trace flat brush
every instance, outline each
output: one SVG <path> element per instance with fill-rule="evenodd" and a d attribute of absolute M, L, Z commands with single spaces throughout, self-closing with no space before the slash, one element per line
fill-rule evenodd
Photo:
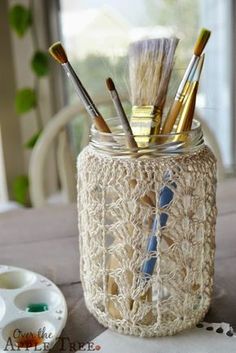
<path fill-rule="evenodd" d="M 114 83 L 112 79 L 110 77 L 106 79 L 106 83 L 107 87 L 110 92 L 111 97 L 113 101 L 116 112 L 121 121 L 122 126 L 124 130 L 126 136 L 127 142 L 128 147 L 133 150 L 137 150 L 138 146 L 133 136 L 133 133 L 127 117 L 123 108 L 119 95 L 117 91 Z"/>
<path fill-rule="evenodd" d="M 203 28 L 200 33 L 195 44 L 192 57 L 177 91 L 174 102 L 171 108 L 163 125 L 162 130 L 162 134 L 167 134 L 171 132 L 180 111 L 185 97 L 189 88 L 190 83 L 189 80 L 192 70 L 196 70 L 196 65 L 207 43 L 211 33 L 209 30 Z"/>
<path fill-rule="evenodd" d="M 75 72 L 73 68 L 68 60 L 67 55 L 61 43 L 60 42 L 56 42 L 49 48 L 49 52 L 55 60 L 61 64 L 67 75 L 72 81 L 74 85 L 76 91 L 81 100 L 84 105 L 86 110 L 93 120 L 96 127 L 99 131 L 107 133 L 111 133 L 110 129 L 96 107 L 82 83 Z"/>
<path fill-rule="evenodd" d="M 157 134 L 160 128 L 162 113 L 165 102 L 171 73 L 173 67 L 175 50 L 178 43 L 178 38 L 160 38 L 158 39 L 151 39 L 139 41 L 132 44 L 129 49 L 129 70 L 131 90 L 131 99 L 133 107 L 132 110 L 131 125 L 134 135 L 144 135 Z M 140 146 L 147 144 L 148 138 L 143 137 L 136 140 Z"/>

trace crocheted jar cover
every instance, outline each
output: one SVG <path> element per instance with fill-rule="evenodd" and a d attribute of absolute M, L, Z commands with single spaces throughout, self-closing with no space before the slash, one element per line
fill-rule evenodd
<path fill-rule="evenodd" d="M 160 336 L 171 335 L 193 326 L 203 318 L 209 308 L 213 285 L 215 243 L 216 203 L 215 199 L 216 189 L 216 160 L 209 148 L 205 146 L 194 152 L 176 155 L 140 158 L 119 158 L 98 152 L 88 145 L 79 155 L 77 164 L 78 174 L 78 203 L 80 246 L 80 265 L 81 277 L 87 308 L 101 324 L 121 333 L 143 336 Z M 156 221 L 155 235 L 156 247 L 147 250 L 154 222 Z M 145 275 L 143 268 L 151 258 L 155 263 L 154 270 Z M 168 204 L 161 204 L 161 196 L 167 187 L 170 195 Z"/>

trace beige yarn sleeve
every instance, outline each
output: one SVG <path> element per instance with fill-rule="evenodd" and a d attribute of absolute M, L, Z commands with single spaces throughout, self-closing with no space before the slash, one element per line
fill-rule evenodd
<path fill-rule="evenodd" d="M 216 188 L 216 162 L 214 156 L 208 147 L 203 147 L 195 152 L 142 159 L 137 159 L 113 157 L 94 150 L 91 146 L 87 146 L 78 157 L 77 167 L 78 173 L 78 206 L 81 264 L 81 276 L 86 304 L 89 310 L 102 325 L 122 333 L 143 336 L 155 336 L 172 335 L 182 330 L 193 326 L 204 317 L 209 307 L 212 293 L 213 282 L 215 242 L 216 204 L 215 198 Z M 165 212 L 168 218 L 165 228 L 157 229 L 157 249 L 151 253 L 147 252 L 147 246 L 154 217 L 160 217 L 160 212 Z M 160 191 L 167 182 L 163 176 L 169 172 L 171 181 L 175 183 L 173 199 L 169 206 L 163 211 L 158 208 Z M 152 256 L 157 257 L 154 271 L 145 285 L 145 291 L 140 285 L 142 264 Z M 153 206 L 139 201 L 146 195 L 157 195 Z M 112 278 L 118 294 L 111 294 L 109 287 L 109 278 Z M 135 180 L 135 186 L 131 187 L 130 180 Z M 111 305 L 114 311 L 110 311 Z M 148 291 L 150 296 L 145 295 Z"/>

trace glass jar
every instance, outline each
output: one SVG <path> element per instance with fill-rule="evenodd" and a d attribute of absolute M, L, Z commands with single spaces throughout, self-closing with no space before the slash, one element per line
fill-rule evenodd
<path fill-rule="evenodd" d="M 171 335 L 195 325 L 203 319 L 209 308 L 213 286 L 216 210 L 216 161 L 212 152 L 204 143 L 200 122 L 194 121 L 192 131 L 176 134 L 150 136 L 143 140 L 141 136 L 134 136 L 141 147 L 132 151 L 126 147 L 126 138 L 123 134 L 117 118 L 107 120 L 114 134 L 101 133 L 92 126 L 90 143 L 81 153 L 78 158 L 78 203 L 80 246 L 80 268 L 85 300 L 88 309 L 102 325 L 122 333 L 143 336 L 160 336 Z"/>

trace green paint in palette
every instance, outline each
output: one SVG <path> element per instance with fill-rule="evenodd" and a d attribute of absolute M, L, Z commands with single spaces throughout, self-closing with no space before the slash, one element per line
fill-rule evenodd
<path fill-rule="evenodd" d="M 31 312 L 34 313 L 39 312 L 43 312 L 48 311 L 48 305 L 45 303 L 32 303 L 28 305 L 26 309 L 27 312 Z"/>

